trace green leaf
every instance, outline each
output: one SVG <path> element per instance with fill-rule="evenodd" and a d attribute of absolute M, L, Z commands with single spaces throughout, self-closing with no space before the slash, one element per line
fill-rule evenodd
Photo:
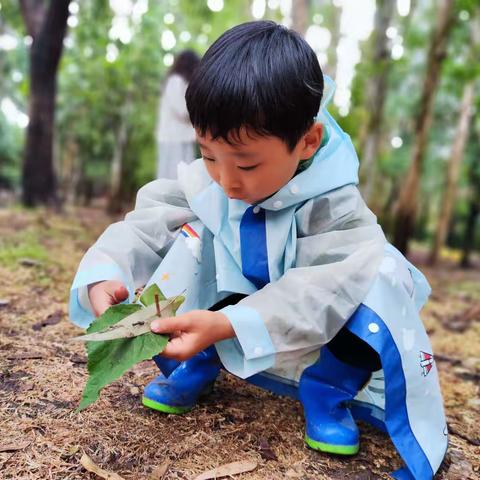
<path fill-rule="evenodd" d="M 82 410 L 97 400 L 102 389 L 120 377 L 136 363 L 149 359 L 162 352 L 168 341 L 168 337 L 149 332 L 132 338 L 124 338 L 106 341 L 92 341 L 86 342 L 86 346 L 88 358 L 87 366 L 89 377 L 77 412 Z M 140 304 L 119 304 L 111 307 L 93 322 L 87 330 L 88 334 L 102 331 L 143 308 Z M 184 297 L 178 297 L 173 303 L 169 312 L 174 314 L 183 301 Z"/>
<path fill-rule="evenodd" d="M 154 302 L 155 304 L 155 295 L 159 295 L 159 301 L 166 300 L 166 298 L 159 288 L 156 284 L 152 284 L 143 292 L 139 299 L 139 300 L 144 306 L 148 306 L 153 304 Z"/>

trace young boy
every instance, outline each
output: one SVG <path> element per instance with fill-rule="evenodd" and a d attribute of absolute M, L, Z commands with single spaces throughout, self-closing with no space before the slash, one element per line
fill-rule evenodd
<path fill-rule="evenodd" d="M 358 161 L 349 137 L 341 130 L 325 108 L 333 93 L 332 81 L 323 76 L 315 54 L 298 34 L 272 22 L 261 21 L 242 24 L 224 33 L 208 50 L 187 89 L 186 102 L 203 158 L 179 169 L 179 180 L 157 180 L 139 190 L 135 209 L 121 222 L 111 225 L 84 257 L 72 287 L 71 319 L 84 327 L 111 305 L 132 298 L 137 287 L 156 283 L 168 297 L 187 289 L 186 300 L 176 317 L 153 322 L 152 331 L 172 336 L 163 353 L 154 358 L 162 373 L 145 388 L 143 405 L 165 412 L 182 413 L 194 407 L 200 395 L 211 388 L 222 366 L 233 374 L 274 391 L 299 398 L 304 406 L 307 445 L 320 451 L 349 455 L 358 452 L 359 432 L 351 413 L 387 430 L 407 467 L 392 474 L 395 478 L 432 479 L 446 452 L 447 436 L 441 396 L 431 348 L 418 314 L 430 291 L 424 276 L 387 242 L 378 223 L 358 193 Z"/>

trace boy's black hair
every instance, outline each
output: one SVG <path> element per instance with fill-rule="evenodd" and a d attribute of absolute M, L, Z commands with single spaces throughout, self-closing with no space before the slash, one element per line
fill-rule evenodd
<path fill-rule="evenodd" d="M 314 51 L 299 34 L 271 21 L 253 21 L 236 26 L 223 33 L 207 50 L 193 76 L 186 93 L 186 102 L 192 124 L 204 135 L 208 131 L 214 139 L 221 138 L 230 143 L 238 142 L 240 129 L 245 126 L 247 131 L 266 136 L 273 135 L 283 140 L 291 152 L 305 132 L 310 128 L 319 109 L 323 91 L 323 75 Z"/>

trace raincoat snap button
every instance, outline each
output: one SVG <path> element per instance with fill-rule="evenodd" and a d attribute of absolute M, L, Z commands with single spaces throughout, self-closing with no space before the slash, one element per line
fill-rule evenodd
<path fill-rule="evenodd" d="M 282 207 L 283 203 L 282 201 L 278 200 L 273 203 L 273 207 L 277 209 Z"/>
<path fill-rule="evenodd" d="M 258 214 L 260 212 L 260 208 L 259 206 L 255 206 L 253 209 L 253 213 L 256 214 Z"/>
<path fill-rule="evenodd" d="M 385 257 L 381 263 L 379 269 L 382 273 L 387 274 L 395 272 L 397 267 L 397 264 L 394 258 L 390 257 Z"/>
<path fill-rule="evenodd" d="M 380 328 L 379 329 L 379 325 L 375 323 L 370 323 L 368 326 L 369 331 L 372 333 L 378 333 Z"/>

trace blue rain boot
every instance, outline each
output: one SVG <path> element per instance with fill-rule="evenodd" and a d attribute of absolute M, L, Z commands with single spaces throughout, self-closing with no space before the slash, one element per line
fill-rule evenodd
<path fill-rule="evenodd" d="M 164 376 L 167 377 L 182 363 L 176 360 L 167 358 L 160 355 L 155 355 L 152 359 L 154 360 L 157 366 Z"/>
<path fill-rule="evenodd" d="M 166 413 L 181 414 L 191 410 L 197 403 L 200 396 L 210 391 L 222 367 L 214 346 L 211 346 L 195 355 L 190 359 L 180 363 L 172 370 L 168 371 L 174 364 L 170 362 L 161 363 L 160 369 L 169 375 L 160 374 L 145 387 L 142 402 L 144 406 Z"/>
<path fill-rule="evenodd" d="M 314 364 L 303 371 L 299 384 L 299 396 L 304 408 L 306 424 L 305 442 L 310 448 L 325 452 L 344 455 L 353 455 L 357 453 L 359 448 L 359 430 L 346 403 L 354 398 L 370 377 L 370 371 L 354 367 L 342 362 L 335 357 L 328 348 L 324 347 L 321 351 L 320 359 Z"/>

